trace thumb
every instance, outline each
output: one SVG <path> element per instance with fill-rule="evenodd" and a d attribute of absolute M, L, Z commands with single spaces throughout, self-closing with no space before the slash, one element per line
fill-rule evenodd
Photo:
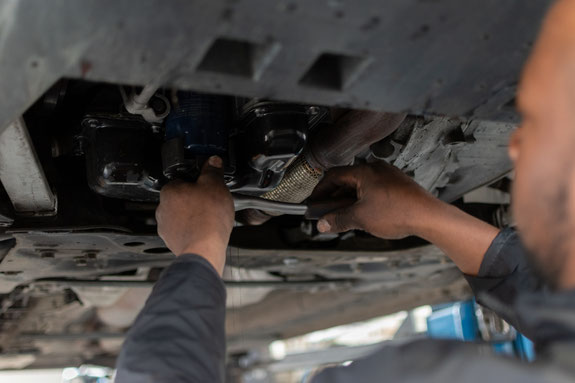
<path fill-rule="evenodd" d="M 356 206 L 353 205 L 348 207 L 340 209 L 326 215 L 319 220 L 317 224 L 317 229 L 322 233 L 339 233 L 359 228 L 356 219 Z"/>
<path fill-rule="evenodd" d="M 224 171 L 223 170 L 223 160 L 218 156 L 212 156 L 203 164 L 201 172 L 198 178 L 198 183 L 211 182 L 212 180 L 216 180 L 220 181 L 223 180 Z"/>

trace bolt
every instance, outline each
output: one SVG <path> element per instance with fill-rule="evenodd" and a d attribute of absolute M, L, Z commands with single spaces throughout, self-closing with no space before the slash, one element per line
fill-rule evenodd
<path fill-rule="evenodd" d="M 307 110 L 307 114 L 311 115 L 315 115 L 319 114 L 320 108 L 316 106 L 310 106 Z"/>
<path fill-rule="evenodd" d="M 295 258 L 289 257 L 291 258 L 287 258 L 283 259 L 283 263 L 287 266 L 293 266 L 299 263 L 299 260 L 296 258 Z"/>
<path fill-rule="evenodd" d="M 161 98 L 157 96 L 155 96 L 150 100 L 148 105 L 150 106 L 157 115 L 161 115 L 165 113 L 168 110 L 167 99 L 166 102 Z"/>
<path fill-rule="evenodd" d="M 254 108 L 254 113 L 256 117 L 261 117 L 266 114 L 264 113 L 266 112 L 264 108 L 256 108 L 255 110 Z"/>
<path fill-rule="evenodd" d="M 40 253 L 40 257 L 43 258 L 54 258 L 55 256 L 54 252 L 50 251 L 43 251 Z"/>

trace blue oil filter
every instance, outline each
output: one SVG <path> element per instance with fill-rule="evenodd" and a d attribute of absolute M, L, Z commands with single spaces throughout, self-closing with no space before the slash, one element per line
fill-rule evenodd
<path fill-rule="evenodd" d="M 219 155 L 223 157 L 227 154 L 228 132 L 233 119 L 233 98 L 228 96 L 204 94 L 180 90 L 177 94 L 177 104 L 172 106 L 172 110 L 166 120 L 165 140 L 168 141 L 177 138 L 183 143 L 186 157 Z"/>

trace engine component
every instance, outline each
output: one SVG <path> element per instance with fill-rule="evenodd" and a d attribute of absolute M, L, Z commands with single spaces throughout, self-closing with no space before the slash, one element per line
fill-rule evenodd
<path fill-rule="evenodd" d="M 304 201 L 311 193 L 323 175 L 323 170 L 312 167 L 307 160 L 305 154 L 300 154 L 295 160 L 287 169 L 282 180 L 276 188 L 262 195 L 261 197 L 267 199 L 280 202 L 297 203 Z M 259 225 L 264 223 L 273 216 L 280 215 L 275 212 L 250 209 L 243 211 L 237 215 L 238 221 L 251 225 Z"/>
<path fill-rule="evenodd" d="M 311 140 L 306 152 L 306 159 L 311 167 L 323 170 L 338 166 L 351 165 L 354 157 L 368 149 L 370 145 L 388 136 L 398 128 L 405 118 L 406 114 L 383 113 L 353 110 L 338 118 L 333 129 L 319 129 Z"/>
<path fill-rule="evenodd" d="M 42 215 L 56 215 L 57 199 L 49 185 L 36 153 L 23 118 L 19 118 L 7 127 L 0 136 L 0 178 L 16 212 L 21 214 Z"/>
<path fill-rule="evenodd" d="M 393 133 L 405 118 L 405 114 L 396 114 L 361 111 L 349 111 L 337 120 L 334 125 L 326 125 L 319 129 L 313 134 L 309 143 L 305 150 L 289 168 L 281 182 L 276 189 L 262 195 L 262 198 L 284 202 L 298 203 L 304 201 L 312 192 L 325 170 L 337 166 L 349 165 L 358 154 L 368 149 L 370 145 Z M 251 210 L 247 210 L 238 218 L 247 224 L 256 225 L 267 221 L 274 213 L 268 214 Z"/>
<path fill-rule="evenodd" d="M 306 159 L 305 154 L 298 157 L 286 172 L 285 177 L 276 188 L 269 192 L 262 195 L 262 198 L 276 201 L 298 203 L 303 201 L 308 197 L 315 186 L 319 181 L 323 173 L 320 169 L 312 167 Z"/>
<path fill-rule="evenodd" d="M 318 107 L 267 101 L 263 102 L 248 103 L 243 109 L 241 126 L 237 135 L 238 174 L 235 183 L 230 186 L 232 190 L 252 194 L 261 194 L 272 190 L 277 187 L 290 163 L 300 154 L 304 147 L 310 130 L 327 114 L 327 109 Z"/>
<path fill-rule="evenodd" d="M 144 120 L 150 123 L 157 124 L 161 123 L 170 112 L 170 103 L 163 95 L 155 94 L 160 87 L 160 85 L 156 83 L 151 83 L 153 84 L 146 85 L 139 94 L 134 93 L 129 96 L 126 93 L 123 87 L 120 87 L 120 91 L 124 102 L 125 109 L 130 113 L 136 115 L 141 115 Z"/>
<path fill-rule="evenodd" d="M 87 116 L 83 121 L 83 134 L 85 145 L 88 184 L 95 192 L 108 197 L 127 199 L 141 201 L 156 201 L 159 197 L 160 182 L 162 174 L 160 153 L 162 141 L 162 136 L 159 132 L 155 132 L 149 124 L 133 119 L 113 119 L 94 116 Z"/>
<path fill-rule="evenodd" d="M 185 178 L 196 179 L 204 160 L 210 156 L 215 155 L 222 157 L 229 168 L 228 143 L 228 132 L 233 120 L 233 98 L 228 96 L 221 96 L 202 94 L 191 92 L 177 92 L 177 104 L 166 120 L 165 143 L 162 150 L 163 173 L 168 178 Z"/>
<path fill-rule="evenodd" d="M 192 181 L 196 179 L 205 160 L 213 154 L 224 158 L 226 182 L 232 191 L 253 195 L 259 195 L 274 190 L 282 179 L 287 168 L 304 148 L 310 129 L 327 115 L 327 108 L 268 101 L 247 101 L 228 96 L 201 94 L 188 91 L 176 92 L 170 113 L 165 120 L 165 127 L 145 122 L 139 117 L 129 115 L 124 112 L 118 113 L 109 108 L 93 105 L 91 110 L 98 110 L 85 116 L 83 120 L 83 130 L 80 141 L 84 147 L 78 151 L 86 153 L 88 183 L 93 190 L 104 196 L 140 201 L 157 201 L 159 187 L 169 179 L 186 179 Z M 148 86 L 138 95 L 144 98 L 152 97 L 157 89 Z M 138 105 L 145 105 L 143 98 Z"/>

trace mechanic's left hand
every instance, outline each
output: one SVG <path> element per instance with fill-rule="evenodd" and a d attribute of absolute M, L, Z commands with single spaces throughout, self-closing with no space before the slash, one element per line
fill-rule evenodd
<path fill-rule="evenodd" d="M 225 264 L 226 250 L 234 223 L 234 208 L 232 196 L 223 180 L 223 162 L 221 158 L 213 156 L 206 162 L 196 183 L 188 183 L 180 181 L 173 181 L 162 188 L 160 196 L 160 203 L 156 211 L 156 218 L 158 226 L 158 234 L 163 239 L 167 246 L 176 256 L 189 253 L 197 254 L 207 259 L 221 275 Z"/>

